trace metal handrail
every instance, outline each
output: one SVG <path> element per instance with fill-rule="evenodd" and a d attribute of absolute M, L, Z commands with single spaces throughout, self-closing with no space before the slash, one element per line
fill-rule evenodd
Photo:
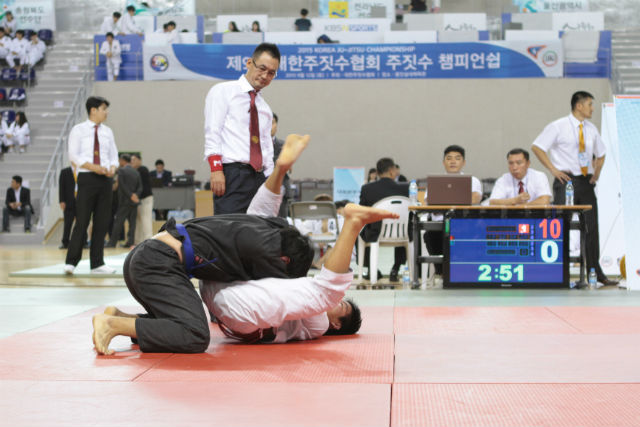
<path fill-rule="evenodd" d="M 40 187 L 41 193 L 41 211 L 38 223 L 38 228 L 44 228 L 50 208 L 53 203 L 51 199 L 54 190 L 57 186 L 57 179 L 64 163 L 67 139 L 72 127 L 78 120 L 82 113 L 82 107 L 93 82 L 91 77 L 92 69 L 89 61 L 88 66 L 83 76 L 82 84 L 77 90 L 74 96 L 69 113 L 62 128 L 46 172 Z"/>

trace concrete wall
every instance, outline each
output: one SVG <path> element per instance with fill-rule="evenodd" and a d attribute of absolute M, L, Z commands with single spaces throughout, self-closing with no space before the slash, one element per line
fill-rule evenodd
<path fill-rule="evenodd" d="M 587 90 L 597 98 L 593 122 L 600 127 L 600 103 L 611 100 L 609 81 L 602 79 L 563 79 L 435 80 L 275 81 L 263 91 L 265 98 L 280 118 L 279 137 L 291 133 L 309 133 L 312 137 L 311 145 L 292 173 L 294 178 L 331 178 L 333 166 L 374 166 L 379 157 L 392 156 L 408 178 L 418 178 L 442 171 L 442 150 L 449 144 L 459 144 L 467 149 L 467 172 L 482 178 L 499 176 L 506 171 L 505 152 L 514 147 L 527 148 L 547 123 L 569 113 L 571 94 L 577 90 Z M 203 160 L 203 107 L 206 94 L 213 83 L 204 81 L 169 82 L 95 82 L 94 93 L 107 98 L 112 103 L 107 123 L 114 131 L 118 148 L 124 151 L 141 150 L 144 164 L 152 167 L 156 158 L 163 158 L 168 169 L 177 172 L 187 169 L 197 169 L 197 179 L 208 180 L 208 167 Z M 534 159 L 534 167 L 542 168 Z"/>

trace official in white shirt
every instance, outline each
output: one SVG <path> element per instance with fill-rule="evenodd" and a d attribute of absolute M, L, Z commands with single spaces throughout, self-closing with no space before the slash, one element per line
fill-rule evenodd
<path fill-rule="evenodd" d="M 46 50 L 46 46 L 43 41 L 39 39 L 36 33 L 32 33 L 30 37 L 30 42 L 27 47 L 27 64 L 32 67 L 36 65 L 39 61 L 43 59 Z"/>
<path fill-rule="evenodd" d="M 86 100 L 88 120 L 74 126 L 68 136 L 68 156 L 72 166 L 77 169 L 77 182 L 78 190 L 76 202 L 77 216 L 70 240 L 64 268 L 65 274 L 72 274 L 81 258 L 88 226 L 93 216 L 93 224 L 90 251 L 90 265 L 92 273 L 111 274 L 116 270 L 104 264 L 104 240 L 111 217 L 111 209 L 113 177 L 118 165 L 118 152 L 112 130 L 102 123 L 107 119 L 109 103 L 105 98 L 91 96 Z"/>
<path fill-rule="evenodd" d="M 14 17 L 11 11 L 7 11 L 4 16 L 0 22 L 0 27 L 2 27 L 7 35 L 12 36 L 17 30 L 17 22 Z"/>
<path fill-rule="evenodd" d="M 6 57 L 7 64 L 12 68 L 16 66 L 16 59 L 20 61 L 20 65 L 27 63 L 27 50 L 29 45 L 29 41 L 24 38 L 24 30 L 16 30 L 15 37 L 12 41 L 9 48 L 9 52 Z"/>
<path fill-rule="evenodd" d="M 489 199 L 490 205 L 549 205 L 551 201 L 551 189 L 546 175 L 542 172 L 530 168 L 530 159 L 528 151 L 516 147 L 508 152 L 507 157 L 509 172 L 504 174 L 496 181 Z"/>
<path fill-rule="evenodd" d="M 106 40 L 101 43 L 100 54 L 105 55 L 106 59 L 108 81 L 113 81 L 118 79 L 120 67 L 122 61 L 121 56 L 121 46 L 118 40 L 115 39 L 113 33 L 109 32 L 106 35 Z"/>
<path fill-rule="evenodd" d="M 553 184 L 554 204 L 565 204 L 565 188 L 567 181 L 571 180 L 574 188 L 574 204 L 593 206 L 591 210 L 585 212 L 586 231 L 586 254 L 588 270 L 595 268 L 598 281 L 605 285 L 617 285 L 618 282 L 607 278 L 599 263 L 600 256 L 597 201 L 594 189 L 604 164 L 606 149 L 595 125 L 588 121 L 592 117 L 594 96 L 587 92 L 579 91 L 572 95 L 571 102 L 572 113 L 547 125 L 533 143 L 532 150 L 541 162 L 555 178 Z"/>
<path fill-rule="evenodd" d="M 112 16 L 106 16 L 103 21 L 100 28 L 100 33 L 103 34 L 109 33 L 113 33 L 114 35 L 121 34 L 120 25 L 119 21 L 121 17 L 120 12 L 115 11 L 117 12 L 113 12 Z"/>
<path fill-rule="evenodd" d="M 135 34 L 142 36 L 143 34 L 141 28 L 137 24 L 134 17 L 135 13 L 135 8 L 132 4 L 126 7 L 127 13 L 121 18 L 120 23 L 120 31 L 126 35 Z"/>
<path fill-rule="evenodd" d="M 314 338 L 324 333 L 330 328 L 342 333 L 355 333 L 359 329 L 361 320 L 356 306 L 341 300 L 352 279 L 352 273 L 349 269 L 352 248 L 360 230 L 365 223 L 398 216 L 388 212 L 349 204 L 344 227 L 321 275 L 313 279 L 305 277 L 311 258 L 304 263 L 304 271 L 288 277 L 299 277 L 292 279 L 269 279 L 234 281 L 233 285 L 241 288 L 233 293 L 231 286 L 219 290 L 216 284 L 203 284 L 203 296 L 214 315 L 219 317 L 221 328 L 228 336 L 250 342 Z M 183 242 L 164 232 L 136 247 L 128 256 L 124 266 L 127 285 L 134 296 L 148 311 L 148 315 L 133 315 L 124 313 L 114 307 L 108 307 L 104 313 L 93 317 L 93 341 L 99 354 L 114 354 L 108 347 L 113 336 L 122 335 L 136 338 L 141 350 L 147 352 L 163 352 L 197 353 L 207 350 L 210 337 L 206 316 L 199 298 L 190 283 L 187 271 L 193 272 L 198 278 L 198 265 L 191 267 L 189 259 L 214 242 L 201 240 L 202 233 L 195 234 L 206 222 L 215 222 L 214 216 L 192 224 L 191 232 L 181 231 Z M 279 219 L 260 216 L 277 214 L 282 198 L 281 189 L 284 176 L 307 145 L 309 136 L 289 135 L 276 165 L 274 172 L 258 191 L 249 208 L 250 215 L 231 215 L 217 219 L 232 225 L 253 216 L 252 223 Z M 158 263 L 161 258 L 163 278 L 140 274 L 146 268 L 141 264 Z M 214 260 L 216 269 L 224 268 L 226 254 L 222 253 Z M 192 242 L 204 247 L 198 249 L 191 247 L 190 234 L 197 239 Z M 297 264 L 295 258 L 271 261 Z M 286 268 L 297 270 L 298 266 L 286 264 Z M 303 319 L 312 319 L 307 322 L 287 323 Z"/>
<path fill-rule="evenodd" d="M 447 174 L 464 174 L 462 170 L 466 163 L 466 152 L 464 148 L 458 145 L 451 145 L 445 148 L 443 158 L 443 166 Z M 424 241 L 429 255 L 443 255 L 443 232 L 439 230 L 427 230 L 424 235 Z M 472 176 L 471 196 L 472 204 L 479 204 L 482 199 L 483 190 L 481 181 L 477 177 Z M 435 274 L 441 276 L 443 265 L 439 263 L 434 264 L 435 270 Z M 442 221 L 443 216 L 439 214 L 432 214 L 430 218 L 434 221 Z M 427 205 L 427 191 L 425 191 L 424 204 Z"/>
<path fill-rule="evenodd" d="M 247 60 L 247 72 L 236 81 L 220 83 L 212 87 L 205 100 L 205 140 L 204 155 L 209 164 L 211 172 L 210 180 L 211 188 L 214 194 L 214 214 L 245 213 L 256 191 L 273 169 L 273 147 L 271 132 L 273 113 L 262 96 L 261 90 L 268 86 L 276 76 L 280 61 L 280 53 L 276 45 L 262 42 L 254 51 L 252 57 Z"/>

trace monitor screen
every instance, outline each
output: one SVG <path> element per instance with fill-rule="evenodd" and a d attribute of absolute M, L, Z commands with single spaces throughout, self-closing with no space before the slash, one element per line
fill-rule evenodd
<path fill-rule="evenodd" d="M 484 285 L 505 286 L 532 285 L 541 286 L 568 286 L 568 256 L 568 227 L 562 218 L 452 218 L 445 225 L 445 236 L 449 238 L 445 250 L 444 285 L 455 285 L 480 286 Z"/>

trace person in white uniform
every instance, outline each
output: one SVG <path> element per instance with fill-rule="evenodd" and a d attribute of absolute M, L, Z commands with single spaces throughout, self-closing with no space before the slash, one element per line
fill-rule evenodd
<path fill-rule="evenodd" d="M 6 58 L 9 53 L 10 53 L 10 49 L 12 45 L 12 39 L 8 36 L 7 35 L 4 29 L 5 28 L 0 28 L 0 59 Z"/>
<path fill-rule="evenodd" d="M 356 306 L 342 300 L 345 291 L 350 285 L 353 276 L 349 268 L 352 248 L 360 230 L 365 223 L 396 216 L 390 212 L 349 204 L 345 214 L 345 226 L 322 272 L 313 279 L 300 274 L 292 278 L 265 278 L 257 280 L 240 280 L 229 284 L 203 283 L 202 295 L 209 309 L 218 320 L 225 333 L 236 338 L 256 342 L 260 341 L 281 342 L 291 339 L 310 339 L 321 335 L 331 328 L 344 332 L 357 331 L 360 325 L 359 312 Z M 190 352 L 204 352 L 209 345 L 209 332 L 204 315 L 205 329 L 196 334 L 186 329 L 183 334 L 172 336 L 184 342 L 183 335 L 193 335 L 193 344 L 190 339 L 177 348 L 177 343 L 165 342 L 163 347 L 151 347 L 150 342 L 154 339 L 161 340 L 165 330 L 157 329 L 162 326 L 173 327 L 180 319 L 165 319 L 158 313 L 150 318 L 125 313 L 114 307 L 107 307 L 104 313 L 93 317 L 93 342 L 99 354 L 114 354 L 108 347 L 112 337 L 123 335 L 138 339 L 142 351 L 151 348 L 157 351 Z M 276 215 L 282 198 L 281 187 L 284 176 L 309 142 L 309 136 L 289 135 L 271 176 L 261 187 L 251 203 L 250 213 L 257 215 Z M 160 233 L 149 241 L 159 240 L 158 244 L 165 243 L 167 255 L 174 253 L 181 259 L 187 254 L 181 255 L 187 242 L 186 238 L 181 246 L 177 240 Z M 171 300 L 175 307 L 186 300 L 188 287 L 180 287 L 180 296 L 174 295 Z M 196 316 L 200 319 L 200 314 L 185 310 L 185 303 L 180 316 L 187 318 Z M 195 311 L 202 310 L 201 300 L 199 305 L 191 308 Z M 245 215 L 221 217 L 231 219 Z M 197 329 L 204 328 L 199 319 Z M 284 324 L 289 321 L 300 321 L 295 324 Z M 152 322 L 157 322 L 158 327 L 151 328 Z M 285 263 L 294 262 L 281 257 Z M 303 319 L 311 319 L 307 324 Z"/>
<path fill-rule="evenodd" d="M 7 35 L 12 36 L 17 30 L 17 22 L 14 17 L 11 11 L 7 11 L 4 16 L 0 22 L 0 27 L 2 27 Z"/>
<path fill-rule="evenodd" d="M 176 27 L 176 23 L 173 21 L 169 21 L 167 24 L 167 44 L 171 45 L 172 44 L 177 44 L 181 43 L 181 38 L 179 33 Z"/>
<path fill-rule="evenodd" d="M 29 41 L 24 37 L 24 30 L 16 30 L 15 37 L 12 41 L 9 48 L 9 52 L 6 57 L 6 60 L 9 66 L 13 68 L 16 67 L 16 59 L 19 60 L 20 64 L 17 68 L 20 69 L 22 65 L 27 62 L 27 50 L 29 45 Z"/>
<path fill-rule="evenodd" d="M 115 39 L 113 33 L 109 32 L 106 35 L 106 40 L 101 43 L 100 54 L 105 55 L 106 59 L 108 81 L 113 81 L 118 79 L 120 67 L 122 61 L 121 56 L 121 46 L 118 40 Z"/>
<path fill-rule="evenodd" d="M 5 138 L 9 147 L 17 146 L 20 153 L 24 153 L 26 147 L 30 142 L 30 131 L 28 122 L 24 112 L 17 112 L 16 115 L 15 121 L 5 128 L 5 121 L 2 125 Z"/>
<path fill-rule="evenodd" d="M 39 61 L 43 59 L 46 49 L 46 45 L 38 37 L 36 33 L 32 33 L 30 37 L 30 42 L 27 48 L 27 64 L 32 67 L 38 63 Z"/>
<path fill-rule="evenodd" d="M 109 33 L 118 34 L 122 34 L 120 27 L 120 20 L 121 16 L 120 12 L 115 11 L 117 12 L 113 12 L 112 16 L 106 16 L 103 21 L 100 28 L 100 33 L 103 34 Z"/>
<path fill-rule="evenodd" d="M 515 148 L 508 152 L 507 157 L 509 172 L 504 174 L 496 181 L 489 200 L 490 205 L 549 205 L 551 202 L 552 193 L 547 177 L 544 173 L 536 170 L 530 167 L 530 157 L 528 151 L 520 148 Z"/>
<path fill-rule="evenodd" d="M 142 36 L 143 34 L 142 30 L 137 24 L 134 17 L 135 13 L 135 7 L 131 5 L 126 8 L 127 13 L 122 16 L 120 25 L 120 29 L 125 35 L 136 34 Z"/>

